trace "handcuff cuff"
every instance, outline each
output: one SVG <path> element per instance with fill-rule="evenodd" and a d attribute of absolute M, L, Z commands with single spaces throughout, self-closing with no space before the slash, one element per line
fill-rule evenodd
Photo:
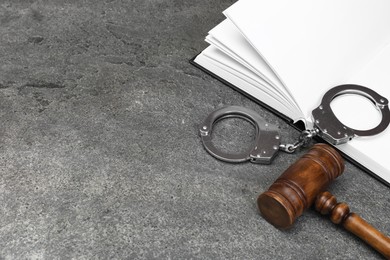
<path fill-rule="evenodd" d="M 270 164 L 279 151 L 290 153 L 295 152 L 298 148 L 307 146 L 315 136 L 318 136 L 327 142 L 333 145 L 337 145 L 345 143 L 359 136 L 370 136 L 378 134 L 385 130 L 388 126 L 390 122 L 390 114 L 388 100 L 374 91 L 364 86 L 349 84 L 334 87 L 325 93 L 319 106 L 312 111 L 313 125 L 313 129 L 306 130 L 302 131 L 297 142 L 293 144 L 281 144 L 281 138 L 276 126 L 268 123 L 255 112 L 246 108 L 238 106 L 227 106 L 214 111 L 204 120 L 199 130 L 203 145 L 208 152 L 216 158 L 223 161 L 237 163 L 247 161 L 254 163 L 265 164 Z M 367 98 L 374 103 L 377 109 L 381 112 L 382 118 L 381 122 L 374 128 L 367 130 L 359 130 L 348 127 L 339 121 L 333 112 L 330 105 L 333 99 L 343 94 L 356 94 Z M 227 153 L 219 150 L 212 144 L 212 130 L 214 125 L 219 121 L 227 118 L 240 118 L 249 122 L 255 127 L 256 135 L 254 142 L 247 151 L 236 154 Z"/>

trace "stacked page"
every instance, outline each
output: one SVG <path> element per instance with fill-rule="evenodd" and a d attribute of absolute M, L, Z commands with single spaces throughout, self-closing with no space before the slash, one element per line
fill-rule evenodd
<path fill-rule="evenodd" d="M 291 1 L 287 0 L 240 0 L 223 12 L 227 18 L 208 33 L 206 40 L 210 45 L 194 59 L 195 63 L 219 77 L 295 122 L 302 121 L 308 129 L 312 127 L 311 111 L 320 104 L 323 95 L 332 87 L 343 84 L 356 84 L 368 87 L 390 99 L 390 77 L 386 74 L 390 67 L 390 1 L 386 0 L 334 0 L 322 1 L 300 0 Z M 390 144 L 390 128 L 378 135 L 354 139 L 350 142 L 336 147 L 359 164 L 386 182 L 390 184 L 390 162 L 384 153 L 386 144 Z M 367 99 L 360 96 L 348 97 L 344 95 L 332 101 L 332 108 L 339 119 L 349 127 L 360 130 L 366 130 L 374 127 L 381 121 L 381 115 Z"/>

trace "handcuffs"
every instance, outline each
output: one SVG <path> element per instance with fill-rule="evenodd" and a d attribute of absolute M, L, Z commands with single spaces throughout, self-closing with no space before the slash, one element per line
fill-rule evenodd
<path fill-rule="evenodd" d="M 337 145 L 345 143 L 358 136 L 370 136 L 375 135 L 385 130 L 388 126 L 390 122 L 390 114 L 388 100 L 371 89 L 358 85 L 348 84 L 334 87 L 325 93 L 319 106 L 312 111 L 313 122 L 314 126 L 313 129 L 302 131 L 298 141 L 293 144 L 281 144 L 281 139 L 277 127 L 268 123 L 253 111 L 243 107 L 237 106 L 232 106 L 224 107 L 213 112 L 204 120 L 199 130 L 202 141 L 205 148 L 212 156 L 223 161 L 236 163 L 250 160 L 253 163 L 270 164 L 279 151 L 283 151 L 289 153 L 293 153 L 297 148 L 308 145 L 314 136 L 318 136 L 327 142 L 333 145 Z M 339 121 L 333 112 L 330 105 L 333 99 L 343 94 L 355 94 L 363 96 L 373 102 L 382 115 L 382 121 L 375 127 L 368 130 L 359 130 L 348 127 Z M 227 118 L 241 118 L 253 124 L 256 132 L 256 136 L 254 141 L 247 151 L 237 154 L 226 153 L 217 149 L 213 144 L 211 138 L 213 126 L 219 121 Z"/>

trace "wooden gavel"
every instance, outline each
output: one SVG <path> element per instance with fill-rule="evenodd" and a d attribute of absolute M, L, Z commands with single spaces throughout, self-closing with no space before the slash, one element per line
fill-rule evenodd
<path fill-rule="evenodd" d="M 292 165 L 270 186 L 268 190 L 260 195 L 257 200 L 259 209 L 264 218 L 276 227 L 282 229 L 290 228 L 293 224 L 296 218 L 300 216 L 305 210 L 314 204 L 316 210 L 323 214 L 329 214 L 333 223 L 340 224 L 346 229 L 356 235 L 375 249 L 388 259 L 390 259 L 390 238 L 380 232 L 356 214 L 350 212 L 348 205 L 344 203 L 337 203 L 336 198 L 325 190 L 332 181 L 343 173 L 344 169 L 344 161 L 338 152 L 327 144 L 315 144 L 310 150 Z"/>

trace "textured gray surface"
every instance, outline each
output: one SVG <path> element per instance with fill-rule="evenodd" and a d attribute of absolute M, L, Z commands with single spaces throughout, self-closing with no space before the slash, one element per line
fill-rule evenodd
<path fill-rule="evenodd" d="M 278 231 L 262 219 L 256 209 L 255 200 L 301 153 L 291 155 L 281 154 L 271 166 L 245 164 L 233 165 L 217 161 L 204 151 L 197 133 L 197 127 L 208 113 L 224 105 L 241 105 L 255 110 L 271 123 L 278 125 L 285 141 L 292 142 L 298 133 L 280 119 L 189 64 L 188 60 L 207 46 L 202 40 L 209 29 L 223 19 L 221 11 L 232 4 L 233 0 L 202 1 L 198 0 L 132 0 L 80 1 L 74 0 L 4 1 L 0 2 L 0 244 L 0 259 L 222 259 L 381 259 L 379 255 L 360 241 L 311 210 L 305 213 L 290 231 Z M 332 185 L 331 191 L 384 233 L 390 234 L 389 207 L 390 200 L 389 189 L 347 162 L 347 172 Z M 254 135 L 250 125 L 232 119 L 219 124 L 219 130 L 232 140 L 224 144 L 222 138 L 216 139 L 221 147 L 234 146 L 249 139 L 238 134 Z"/>

